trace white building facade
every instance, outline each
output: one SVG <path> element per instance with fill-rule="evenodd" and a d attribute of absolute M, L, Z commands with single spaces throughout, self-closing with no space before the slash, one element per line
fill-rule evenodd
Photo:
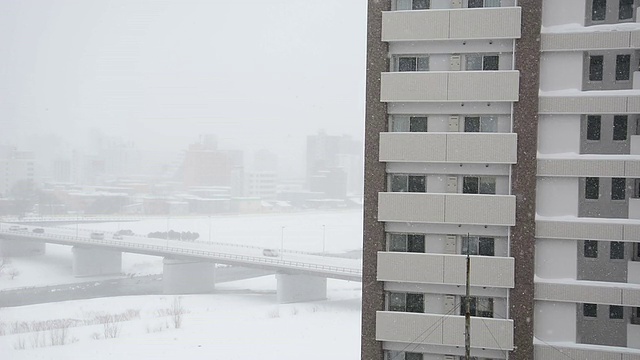
<path fill-rule="evenodd" d="M 637 0 L 388 0 L 369 3 L 365 180 L 362 359 L 461 359 L 464 354 L 465 253 L 471 254 L 471 354 L 474 359 L 615 359 L 640 359 L 640 199 L 640 132 L 640 71 L 640 23 L 636 23 Z"/>

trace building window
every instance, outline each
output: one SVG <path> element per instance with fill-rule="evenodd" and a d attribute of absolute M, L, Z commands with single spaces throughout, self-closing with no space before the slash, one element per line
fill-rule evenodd
<path fill-rule="evenodd" d="M 593 55 L 589 57 L 589 81 L 603 81 L 603 55 Z"/>
<path fill-rule="evenodd" d="M 618 17 L 619 20 L 629 20 L 633 18 L 634 6 L 634 0 L 620 0 L 619 6 Z"/>
<path fill-rule="evenodd" d="M 469 307 L 470 315 L 473 316 L 488 318 L 493 318 L 493 298 L 475 297 L 469 297 L 470 302 Z M 461 316 L 466 314 L 466 297 L 463 296 L 461 297 L 460 312 Z"/>
<path fill-rule="evenodd" d="M 598 256 L 598 242 L 594 240 L 585 240 L 584 243 L 584 257 L 589 258 L 597 258 Z"/>
<path fill-rule="evenodd" d="M 398 0 L 396 6 L 396 10 L 418 10 L 429 9 L 430 7 L 430 0 Z"/>
<path fill-rule="evenodd" d="M 585 199 L 599 199 L 599 178 L 595 177 L 587 177 L 585 181 Z"/>
<path fill-rule="evenodd" d="M 426 175 L 414 175 L 392 174 L 391 177 L 391 192 L 426 192 Z"/>
<path fill-rule="evenodd" d="M 465 176 L 463 179 L 463 193 L 470 194 L 496 194 L 496 177 L 489 177 Z"/>
<path fill-rule="evenodd" d="M 635 261 L 640 261 L 640 243 L 633 243 L 633 249 L 632 260 Z"/>
<path fill-rule="evenodd" d="M 624 259 L 625 257 L 625 246 L 624 242 L 621 242 L 614 241 L 610 242 L 610 259 Z"/>
<path fill-rule="evenodd" d="M 624 81 L 630 79 L 630 70 L 631 56 L 627 54 L 628 55 L 617 55 L 616 58 L 616 78 L 615 76 L 616 81 Z"/>
<path fill-rule="evenodd" d="M 623 319 L 624 310 L 623 306 L 614 305 L 610 305 L 609 308 L 609 318 L 612 319 Z"/>
<path fill-rule="evenodd" d="M 592 7 L 592 12 L 591 17 L 592 21 L 604 21 L 606 17 L 606 0 L 593 0 Z"/>
<path fill-rule="evenodd" d="M 400 234 L 392 233 L 389 237 L 388 251 L 395 252 L 408 252 L 425 253 L 425 236 L 421 234 Z"/>
<path fill-rule="evenodd" d="M 412 293 L 404 293 L 388 292 L 388 311 L 406 312 L 423 313 L 424 311 L 424 294 Z"/>
<path fill-rule="evenodd" d="M 466 65 L 465 70 L 470 71 L 482 71 L 499 70 L 499 55 L 487 55 L 473 54 L 469 54 L 465 56 L 466 60 Z"/>
<path fill-rule="evenodd" d="M 500 7 L 501 5 L 501 1 L 499 0 L 468 0 L 468 8 L 472 8 L 491 7 Z"/>
<path fill-rule="evenodd" d="M 392 132 L 427 132 L 427 116 L 393 116 L 392 121 Z"/>
<path fill-rule="evenodd" d="M 614 200 L 625 200 L 626 198 L 626 179 L 624 178 L 612 178 L 611 181 L 611 188 L 612 186 L 611 195 L 611 199 Z"/>
<path fill-rule="evenodd" d="M 597 115 L 588 115 L 587 118 L 587 140 L 599 141 L 601 137 L 601 116 Z"/>
<path fill-rule="evenodd" d="M 597 317 L 597 304 L 596 304 L 587 303 L 583 304 L 583 316 L 586 317 L 593 317 L 593 318 Z"/>
<path fill-rule="evenodd" d="M 423 354 L 421 353 L 406 352 L 400 351 L 394 351 L 388 350 L 386 351 L 385 352 L 385 360 L 423 360 Z"/>
<path fill-rule="evenodd" d="M 628 119 L 628 115 L 614 115 L 613 132 L 613 141 L 622 141 L 627 140 Z"/>
<path fill-rule="evenodd" d="M 640 325 L 640 307 L 635 307 L 632 313 L 631 324 L 638 325 Z"/>
<path fill-rule="evenodd" d="M 468 255 L 495 256 L 495 239 L 490 237 L 479 237 L 475 236 L 467 237 L 463 237 L 461 253 L 463 255 L 470 254 Z"/>
<path fill-rule="evenodd" d="M 425 56 L 403 56 L 397 58 L 397 64 L 398 68 L 397 70 L 401 72 L 424 71 L 429 71 L 429 57 Z"/>
<path fill-rule="evenodd" d="M 465 117 L 464 128 L 464 132 L 497 132 L 497 116 L 472 116 L 470 117 Z"/>

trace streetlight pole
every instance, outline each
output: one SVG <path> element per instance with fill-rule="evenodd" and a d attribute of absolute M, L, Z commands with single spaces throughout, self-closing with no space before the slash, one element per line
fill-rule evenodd
<path fill-rule="evenodd" d="M 322 227 L 323 233 L 322 231 L 323 239 L 323 244 L 322 251 L 323 255 L 325 253 L 326 237 L 326 227 L 323 223 Z"/>

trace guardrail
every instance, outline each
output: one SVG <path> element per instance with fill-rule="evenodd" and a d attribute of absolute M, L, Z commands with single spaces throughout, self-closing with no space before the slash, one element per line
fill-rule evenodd
<path fill-rule="evenodd" d="M 191 249 L 156 245 L 144 244 L 122 240 L 115 241 L 105 239 L 103 240 L 80 237 L 52 234 L 27 233 L 18 231 L 12 231 L 1 229 L 0 233 L 26 238 L 55 239 L 74 244 L 86 244 L 101 245 L 104 247 L 110 247 L 136 249 L 143 249 L 163 254 L 184 255 L 217 260 L 223 259 L 242 263 L 271 265 L 275 268 L 284 268 L 296 270 L 316 270 L 326 274 L 345 275 L 360 278 L 362 274 L 362 270 L 353 268 L 306 263 L 304 262 L 235 254 L 231 254 L 212 251 Z"/>

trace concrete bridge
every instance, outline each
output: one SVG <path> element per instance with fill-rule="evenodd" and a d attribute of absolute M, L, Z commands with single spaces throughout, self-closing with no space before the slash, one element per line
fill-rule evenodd
<path fill-rule="evenodd" d="M 326 299 L 326 286 L 327 278 L 361 281 L 361 260 L 332 257 L 300 252 L 271 249 L 267 251 L 262 248 L 229 244 L 189 242 L 149 238 L 140 236 L 125 236 L 121 239 L 113 239 L 113 233 L 105 233 L 103 239 L 92 238 L 90 230 L 49 227 L 39 227 L 6 223 L 0 223 L 0 256 L 24 256 L 44 254 L 46 243 L 68 245 L 73 247 L 73 272 L 75 276 L 91 276 L 121 273 L 122 252 L 137 253 L 164 257 L 163 278 L 164 292 L 168 294 L 204 293 L 214 290 L 215 263 L 276 271 L 278 302 L 285 303 Z M 37 227 L 44 232 L 33 232 Z M 14 230 L 17 225 L 22 230 Z"/>

